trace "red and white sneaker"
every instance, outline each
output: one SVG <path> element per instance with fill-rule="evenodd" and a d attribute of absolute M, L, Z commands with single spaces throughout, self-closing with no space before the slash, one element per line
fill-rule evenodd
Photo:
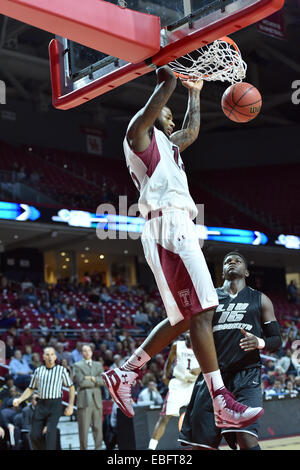
<path fill-rule="evenodd" d="M 249 407 L 236 401 L 234 395 L 224 387 L 223 387 L 214 392 L 213 404 L 214 408 L 215 422 L 216 426 L 222 428 L 242 428 L 247 426 L 256 421 L 264 412 L 263 408 L 259 407 Z"/>
<path fill-rule="evenodd" d="M 102 377 L 109 391 L 112 398 L 125 415 L 131 418 L 134 416 L 134 412 L 132 404 L 133 400 L 131 394 L 131 388 L 133 384 L 138 376 L 138 374 L 133 371 L 124 371 L 119 368 L 116 368 L 103 373 L 102 372 Z"/>

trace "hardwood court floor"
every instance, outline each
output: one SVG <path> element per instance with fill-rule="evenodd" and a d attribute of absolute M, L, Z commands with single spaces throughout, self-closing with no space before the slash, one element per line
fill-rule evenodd
<path fill-rule="evenodd" d="M 260 440 L 259 443 L 262 450 L 300 450 L 300 435 L 295 435 L 297 436 L 292 436 L 281 438 L 277 438 L 264 440 Z M 231 449 L 227 446 L 221 446 L 220 449 L 223 450 L 229 450 Z"/>

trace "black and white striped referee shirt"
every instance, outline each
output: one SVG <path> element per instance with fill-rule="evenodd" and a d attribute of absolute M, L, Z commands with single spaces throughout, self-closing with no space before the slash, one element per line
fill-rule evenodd
<path fill-rule="evenodd" d="M 40 399 L 57 399 L 62 397 L 62 386 L 70 387 L 73 383 L 66 368 L 60 365 L 56 365 L 51 368 L 47 368 L 44 364 L 35 370 L 30 382 L 29 387 L 31 389 L 37 389 Z"/>

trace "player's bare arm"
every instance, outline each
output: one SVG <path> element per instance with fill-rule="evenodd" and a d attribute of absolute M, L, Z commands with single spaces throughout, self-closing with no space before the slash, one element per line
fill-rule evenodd
<path fill-rule="evenodd" d="M 181 130 L 173 133 L 170 139 L 174 144 L 178 146 L 181 152 L 193 143 L 198 138 L 200 127 L 200 93 L 203 87 L 203 81 L 196 82 L 190 81 L 182 81 L 183 86 L 187 88 L 189 92 L 188 104 L 187 109 Z"/>
<path fill-rule="evenodd" d="M 176 86 L 177 80 L 174 73 L 168 66 L 158 68 L 156 72 L 157 76 L 157 84 L 155 90 L 146 104 L 133 118 L 129 124 L 126 136 L 129 143 L 132 149 L 139 152 L 145 151 L 150 144 L 151 139 L 150 130 L 153 126 L 161 111 L 168 101 Z"/>
<path fill-rule="evenodd" d="M 176 356 L 176 343 L 173 343 L 168 357 L 165 365 L 162 379 L 164 383 L 168 386 L 168 385 L 170 378 L 171 372 L 171 368 Z"/>

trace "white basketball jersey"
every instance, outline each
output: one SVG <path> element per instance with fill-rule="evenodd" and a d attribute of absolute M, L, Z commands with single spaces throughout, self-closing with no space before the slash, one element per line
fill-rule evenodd
<path fill-rule="evenodd" d="M 190 371 L 200 367 L 192 349 L 187 347 L 185 341 L 178 341 L 176 344 L 176 364 L 173 371 L 173 376 L 181 380 L 184 380 L 186 376 L 190 376 Z M 195 380 L 198 378 L 195 376 Z"/>
<path fill-rule="evenodd" d="M 123 144 L 126 161 L 127 166 L 134 182 L 140 193 L 138 204 L 140 213 L 146 218 L 147 214 L 151 211 L 176 208 L 188 210 L 191 219 L 194 219 L 198 213 L 197 208 L 190 194 L 187 179 L 178 146 L 174 145 L 163 132 L 154 127 L 152 139 L 148 148 L 143 152 L 135 152 L 130 148 L 126 136 Z"/>

